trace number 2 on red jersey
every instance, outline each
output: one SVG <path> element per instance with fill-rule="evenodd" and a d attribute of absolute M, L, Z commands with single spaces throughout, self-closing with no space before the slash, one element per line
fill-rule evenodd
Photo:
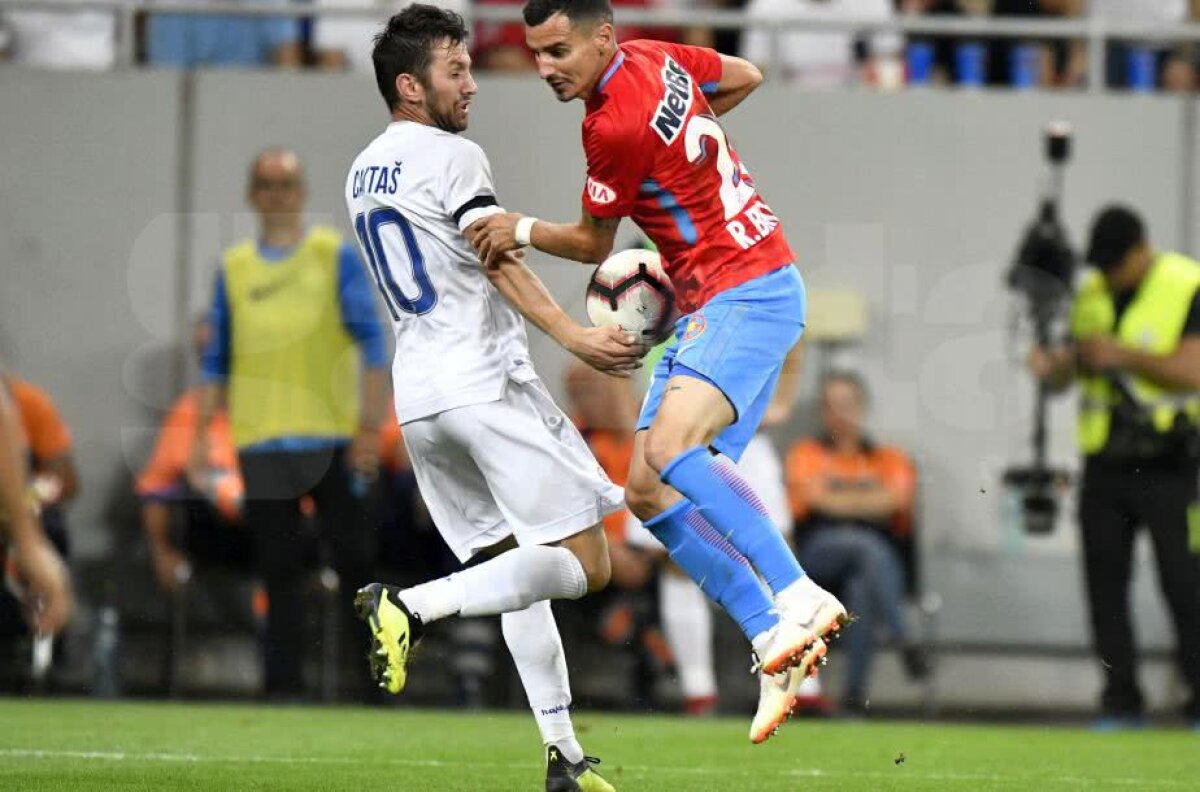
<path fill-rule="evenodd" d="M 736 161 L 730 150 L 726 134 L 718 122 L 710 116 L 696 115 L 691 118 L 685 132 L 685 150 L 688 161 L 696 165 L 701 164 L 707 156 L 703 140 L 710 139 L 715 142 L 717 149 L 715 166 L 720 177 L 720 199 L 724 208 L 724 219 L 730 220 L 740 214 L 755 194 L 755 189 L 741 163 Z"/>

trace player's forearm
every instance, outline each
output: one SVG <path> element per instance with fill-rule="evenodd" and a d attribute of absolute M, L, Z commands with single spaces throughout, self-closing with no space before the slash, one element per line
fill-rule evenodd
<path fill-rule="evenodd" d="M 539 220 L 533 225 L 530 236 L 530 241 L 535 248 L 548 254 L 561 258 L 584 263 L 597 264 L 602 262 L 611 254 L 613 245 L 613 234 L 599 231 L 597 227 L 582 223 L 568 224 L 558 224 Z"/>
<path fill-rule="evenodd" d="M 721 116 L 732 110 L 748 97 L 763 82 L 763 76 L 760 70 L 746 59 L 721 54 L 722 74 L 716 91 L 707 97 L 710 106 L 716 115 Z"/>
<path fill-rule="evenodd" d="M 559 306 L 538 276 L 518 256 L 505 256 L 498 265 L 488 270 L 489 279 L 506 300 L 532 324 L 565 348 L 569 349 L 573 331 L 578 326 Z"/>

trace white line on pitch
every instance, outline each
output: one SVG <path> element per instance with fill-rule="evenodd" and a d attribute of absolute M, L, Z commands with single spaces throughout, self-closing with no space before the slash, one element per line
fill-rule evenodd
<path fill-rule="evenodd" d="M 362 764 L 441 768 L 462 767 L 463 761 L 426 760 L 393 758 L 361 760 L 348 757 L 301 757 L 252 755 L 244 756 L 205 756 L 196 754 L 180 753 L 22 749 L 0 749 L 0 758 L 27 759 L 73 759 L 116 762 L 129 761 L 194 764 L 358 765 Z M 770 775 L 809 778 L 847 778 L 995 783 L 1021 781 L 1044 782 L 1092 787 L 1097 785 L 1181 788 L 1194 788 L 1194 783 L 1164 779 L 1076 777 L 1072 776 L 1053 777 L 962 773 L 915 773 L 902 769 L 892 772 L 790 768 L 762 768 L 759 772 Z M 614 770 L 639 774 L 657 773 L 702 775 L 745 774 L 743 768 L 690 767 L 619 765 L 613 763 Z M 469 762 L 471 766 L 518 770 L 541 769 L 532 763 Z"/>

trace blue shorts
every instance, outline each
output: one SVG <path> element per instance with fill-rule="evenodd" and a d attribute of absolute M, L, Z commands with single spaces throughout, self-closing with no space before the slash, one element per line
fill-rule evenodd
<path fill-rule="evenodd" d="M 806 297 L 803 279 L 796 268 L 790 265 L 717 294 L 699 310 L 680 319 L 675 326 L 676 342 L 667 350 L 656 367 L 637 425 L 638 432 L 649 428 L 657 416 L 668 380 L 673 376 L 692 376 L 712 384 L 726 396 L 735 411 L 735 421 L 712 442 L 713 448 L 737 461 L 752 439 L 772 398 L 786 355 L 798 341 L 805 327 Z"/>

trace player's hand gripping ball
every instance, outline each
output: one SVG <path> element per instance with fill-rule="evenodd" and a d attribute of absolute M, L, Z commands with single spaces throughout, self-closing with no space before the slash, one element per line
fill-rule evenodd
<path fill-rule="evenodd" d="M 588 285 L 586 295 L 586 308 L 590 321 L 597 326 L 616 326 L 639 335 L 647 347 L 656 345 L 668 335 L 677 317 L 675 307 L 675 293 L 662 265 L 661 256 L 656 252 L 643 249 L 630 249 L 611 256 L 596 269 Z"/>

